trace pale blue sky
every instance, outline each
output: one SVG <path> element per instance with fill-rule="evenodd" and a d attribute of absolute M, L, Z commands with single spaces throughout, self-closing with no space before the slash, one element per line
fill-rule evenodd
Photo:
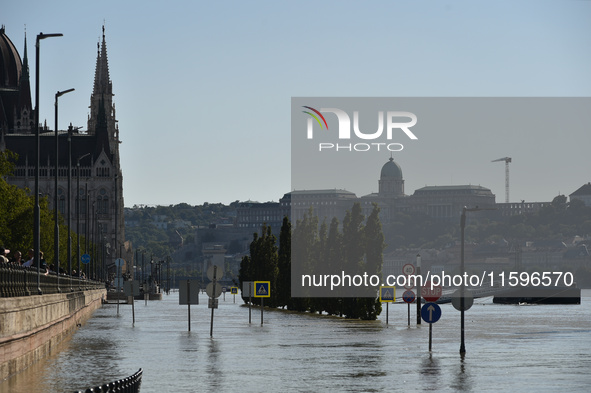
<path fill-rule="evenodd" d="M 237 200 L 277 200 L 290 189 L 290 101 L 292 96 L 379 97 L 541 97 L 591 97 L 591 2 L 587 1 L 305 1 L 291 2 L 269 1 L 177 1 L 159 2 L 133 1 L 20 1 L 1 6 L 0 21 L 21 53 L 26 24 L 31 71 L 34 76 L 34 40 L 37 33 L 64 33 L 63 37 L 44 40 L 41 45 L 41 117 L 53 126 L 53 103 L 55 91 L 76 88 L 74 92 L 60 98 L 60 129 L 71 123 L 86 128 L 96 57 L 96 47 L 105 21 L 110 70 L 120 130 L 125 205 L 230 202 Z M 407 150 L 395 158 L 402 167 L 407 195 L 424 185 L 479 184 L 492 189 L 500 203 L 504 200 L 504 165 L 490 160 L 511 156 L 511 200 L 546 201 L 560 193 L 569 194 L 591 179 L 590 163 L 591 130 L 563 138 L 559 129 L 554 135 L 540 135 L 540 142 L 551 143 L 552 149 L 502 133 L 501 143 L 473 147 L 468 166 L 457 155 L 465 135 L 449 135 L 449 144 L 417 157 Z M 346 188 L 360 196 L 376 190 L 380 167 L 367 176 L 376 180 L 364 190 L 344 184 L 326 184 L 326 188 Z"/>

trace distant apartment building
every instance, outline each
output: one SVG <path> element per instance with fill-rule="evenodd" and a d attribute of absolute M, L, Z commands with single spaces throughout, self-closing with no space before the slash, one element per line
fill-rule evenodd
<path fill-rule="evenodd" d="M 247 201 L 239 204 L 236 210 L 236 216 L 235 227 L 245 229 L 249 228 L 259 232 L 264 223 L 273 228 L 280 228 L 284 216 L 289 214 L 289 208 L 285 208 L 281 203 L 273 202 L 258 203 L 260 202 Z"/>

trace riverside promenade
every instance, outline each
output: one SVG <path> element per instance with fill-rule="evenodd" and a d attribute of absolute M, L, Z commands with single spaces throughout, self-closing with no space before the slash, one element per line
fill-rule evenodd
<path fill-rule="evenodd" d="M 0 381 L 20 372 L 48 354 L 58 344 L 84 323 L 101 304 L 106 295 L 104 283 L 70 276 L 38 273 L 36 268 L 26 268 L 8 263 L 0 263 Z"/>

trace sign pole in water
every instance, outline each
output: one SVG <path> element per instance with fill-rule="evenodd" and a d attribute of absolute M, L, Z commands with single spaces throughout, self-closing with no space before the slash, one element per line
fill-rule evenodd
<path fill-rule="evenodd" d="M 432 323 L 429 323 L 429 352 L 432 352 Z"/>
<path fill-rule="evenodd" d="M 440 319 L 441 315 L 441 309 L 438 304 L 429 302 L 430 303 L 425 303 L 421 309 L 421 313 L 422 319 L 429 323 L 429 350 L 431 353 L 432 347 L 432 324 L 436 322 Z"/>
<path fill-rule="evenodd" d="M 125 262 L 122 258 L 118 258 L 115 260 L 115 264 L 117 268 L 117 273 L 116 277 L 117 283 L 117 294 L 116 292 L 117 298 L 117 316 L 119 316 L 119 306 L 120 288 L 121 272 L 121 268 Z"/>
<path fill-rule="evenodd" d="M 432 347 L 432 324 L 438 321 L 441 316 L 441 310 L 439 306 L 434 302 L 438 300 L 442 294 L 442 287 L 438 285 L 436 286 L 429 281 L 428 280 L 423 288 L 424 297 L 427 302 L 421 309 L 421 315 L 424 320 L 429 323 L 429 350 L 431 353 Z M 418 286 L 418 291 L 422 288 Z"/>
<path fill-rule="evenodd" d="M 190 301 L 188 301 L 188 330 L 190 333 L 191 329 L 191 325 L 190 306 Z M 190 294 L 190 280 L 187 280 L 187 298 L 190 299 L 191 299 Z"/>
<path fill-rule="evenodd" d="M 137 286 L 137 280 L 128 280 L 123 283 L 123 290 L 124 294 L 127 298 L 127 303 L 131 302 L 132 310 L 132 320 L 134 326 L 135 324 L 135 306 L 134 308 L 135 300 L 135 296 L 139 296 L 139 289 Z"/>
<path fill-rule="evenodd" d="M 423 283 L 416 283 L 417 289 L 416 302 L 417 300 L 417 325 L 421 325 L 421 284 Z M 421 258 L 420 254 L 417 254 L 416 258 L 417 272 L 417 276 L 420 276 L 421 262 Z"/>
<path fill-rule="evenodd" d="M 406 290 L 403 294 L 403 298 L 404 302 L 406 302 L 408 306 L 408 327 L 410 327 L 410 305 L 415 299 L 415 295 L 413 291 L 411 290 Z"/>
<path fill-rule="evenodd" d="M 236 294 L 238 293 L 238 287 L 231 287 L 231 293 L 233 296 L 233 303 L 235 303 Z"/>
<path fill-rule="evenodd" d="M 188 305 L 187 313 L 188 311 L 188 331 L 191 332 L 191 318 L 190 307 L 192 304 L 199 305 L 199 294 L 200 290 L 198 281 L 194 280 L 186 279 L 188 280 L 179 280 L 179 305 Z"/>
<path fill-rule="evenodd" d="M 134 299 L 134 284 L 135 280 L 132 280 L 131 283 L 131 290 L 132 296 L 131 294 L 132 310 L 132 324 L 134 327 L 135 323 L 135 318 Z"/>
<path fill-rule="evenodd" d="M 254 284 L 255 292 L 254 296 L 256 297 L 260 297 L 261 299 L 261 325 L 263 325 L 263 315 L 264 301 L 263 301 L 265 297 L 270 297 L 270 281 L 255 281 Z"/>
<path fill-rule="evenodd" d="M 212 279 L 213 285 L 213 292 L 215 295 L 217 276 L 217 266 L 215 265 L 213 265 L 214 269 L 213 270 L 213 281 Z M 214 311 L 214 307 L 211 307 L 211 314 L 210 333 L 210 337 L 212 337 L 213 333 L 213 325 Z"/>
<path fill-rule="evenodd" d="M 242 290 L 242 296 L 244 297 L 248 297 L 249 321 L 249 325 L 251 322 L 251 308 L 252 302 L 253 282 L 251 281 L 244 281 L 242 285 L 243 285 Z M 236 291 L 237 293 L 237 289 L 236 287 Z"/>
<path fill-rule="evenodd" d="M 383 286 L 381 287 L 380 288 L 380 302 L 386 302 L 386 324 L 388 324 L 389 314 L 389 302 L 391 302 L 395 301 L 395 294 L 396 288 L 393 286 Z"/>
<path fill-rule="evenodd" d="M 211 315 L 210 334 L 210 338 L 213 334 L 213 327 L 214 309 L 218 307 L 218 298 L 222 292 L 222 286 L 216 282 L 223 277 L 223 270 L 219 269 L 217 265 L 214 264 L 209 267 L 207 271 L 207 276 L 211 281 L 206 288 L 206 292 L 209 296 L 208 303 L 208 307 L 212 309 Z"/>

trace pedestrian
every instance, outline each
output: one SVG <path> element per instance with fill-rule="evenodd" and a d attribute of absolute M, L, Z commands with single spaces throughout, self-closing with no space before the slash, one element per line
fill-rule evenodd
<path fill-rule="evenodd" d="M 2 262 L 6 263 L 10 262 L 8 258 L 7 259 L 7 254 L 10 253 L 10 250 L 3 247 L 5 246 L 1 246 L 0 249 L 0 262 Z"/>
<path fill-rule="evenodd" d="M 28 252 L 28 258 L 26 262 L 24 262 L 22 266 L 25 267 L 30 267 L 33 265 L 34 255 L 34 251 L 33 249 L 29 249 Z"/>
<path fill-rule="evenodd" d="M 20 251 L 16 250 L 17 251 L 13 252 L 13 257 L 11 261 L 13 263 L 19 266 L 23 263 L 22 258 L 22 254 Z"/>
<path fill-rule="evenodd" d="M 37 267 L 38 264 L 39 266 L 39 270 L 44 272 L 44 275 L 48 275 L 49 273 L 49 271 L 48 266 L 44 257 L 44 255 L 43 251 L 40 251 L 40 262 L 39 264 L 35 263 L 35 267 Z"/>

